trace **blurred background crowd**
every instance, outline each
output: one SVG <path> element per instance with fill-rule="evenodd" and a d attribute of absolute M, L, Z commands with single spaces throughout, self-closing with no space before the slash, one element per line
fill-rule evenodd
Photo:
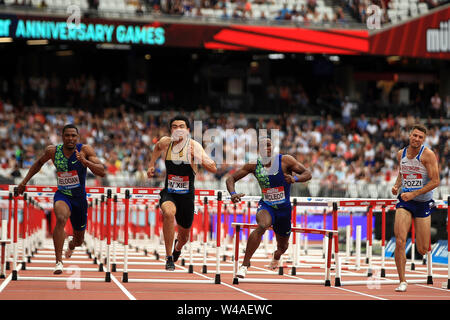
<path fill-rule="evenodd" d="M 383 114 L 377 117 L 368 117 L 354 106 L 347 111 L 347 103 L 343 100 L 341 116 L 334 118 L 330 115 L 316 116 L 306 116 L 293 112 L 281 113 L 277 115 L 266 115 L 235 113 L 217 113 L 209 106 L 200 106 L 194 111 L 173 110 L 169 111 L 145 111 L 124 105 L 95 112 L 80 109 L 42 108 L 35 103 L 29 107 L 17 107 L 9 101 L 0 101 L 0 183 L 18 183 L 48 144 L 61 144 L 61 128 L 68 123 L 73 123 L 78 127 L 82 143 L 93 146 L 98 156 L 107 168 L 107 177 L 100 179 L 88 174 L 88 185 L 139 186 L 162 186 L 165 170 L 164 159 L 160 158 L 157 163 L 158 173 L 155 179 L 147 180 L 146 172 L 154 145 L 163 136 L 169 134 L 168 121 L 176 114 L 183 113 L 191 119 L 192 130 L 194 121 L 201 121 L 201 130 L 217 129 L 215 140 L 201 141 L 208 150 L 214 149 L 214 145 L 223 144 L 223 163 L 218 163 L 218 172 L 214 175 L 201 169 L 196 178 L 196 188 L 225 188 L 224 181 L 228 175 L 254 156 L 249 145 L 253 142 L 250 129 L 279 129 L 280 142 L 276 151 L 294 156 L 312 172 L 313 178 L 310 182 L 294 189 L 294 194 L 318 196 L 362 196 L 375 197 L 386 196 L 398 173 L 398 164 L 395 158 L 397 151 L 407 145 L 410 127 L 417 122 L 423 123 L 430 129 L 424 144 L 435 152 L 438 158 L 442 189 L 438 190 L 438 196 L 449 190 L 450 126 L 441 118 L 422 120 L 410 114 L 403 115 Z M 55 184 L 55 169 L 49 161 L 31 183 L 40 184 Z M 259 194 L 253 177 L 248 176 L 243 182 L 252 185 L 249 192 Z M 226 129 L 232 129 L 232 134 L 226 134 Z M 220 159 L 216 150 L 215 159 Z M 225 159 L 236 159 L 230 163 Z"/>

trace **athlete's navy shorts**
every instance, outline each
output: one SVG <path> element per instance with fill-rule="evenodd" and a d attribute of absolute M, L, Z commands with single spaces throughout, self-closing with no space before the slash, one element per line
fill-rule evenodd
<path fill-rule="evenodd" d="M 73 230 L 78 231 L 85 231 L 87 224 L 87 219 L 88 203 L 86 197 L 74 197 L 68 196 L 64 194 L 57 190 L 54 195 L 54 204 L 57 201 L 64 201 L 68 206 L 71 212 L 70 219 L 72 226 Z"/>
<path fill-rule="evenodd" d="M 282 236 L 289 237 L 291 232 L 291 211 L 292 207 L 290 206 L 285 207 L 277 209 L 272 207 L 267 204 L 262 200 L 259 200 L 257 211 L 265 210 L 268 211 L 271 216 L 273 229 L 275 233 Z"/>
<path fill-rule="evenodd" d="M 429 216 L 435 209 L 435 204 L 434 200 L 424 201 L 424 202 L 412 200 L 408 201 L 405 202 L 405 201 L 401 199 L 400 194 L 398 197 L 399 202 L 397 203 L 396 208 L 402 208 L 408 210 L 412 214 L 414 218 L 424 218 Z"/>

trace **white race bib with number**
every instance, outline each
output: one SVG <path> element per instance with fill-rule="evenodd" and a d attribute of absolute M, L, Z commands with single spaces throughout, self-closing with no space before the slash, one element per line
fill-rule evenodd
<path fill-rule="evenodd" d="M 189 193 L 189 178 L 188 176 L 184 176 L 168 175 L 168 191 L 169 193 L 173 193 L 182 194 Z"/>
<path fill-rule="evenodd" d="M 63 190 L 68 190 L 80 187 L 80 180 L 78 174 L 76 170 L 72 170 L 74 171 L 64 172 L 58 172 L 57 175 L 57 179 L 58 189 Z"/>
<path fill-rule="evenodd" d="M 423 179 L 422 174 L 412 173 L 406 173 L 408 174 L 403 174 L 403 184 L 404 188 L 412 190 L 417 190 L 422 188 L 423 187 L 422 182 L 423 184 Z"/>
<path fill-rule="evenodd" d="M 285 195 L 284 188 L 285 187 L 281 186 L 280 187 L 270 188 L 266 188 L 262 190 L 263 194 L 263 198 L 266 203 L 270 205 L 274 205 L 279 204 L 285 202 Z"/>

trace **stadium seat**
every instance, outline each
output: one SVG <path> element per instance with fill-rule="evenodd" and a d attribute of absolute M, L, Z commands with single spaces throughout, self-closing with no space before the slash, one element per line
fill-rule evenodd
<path fill-rule="evenodd" d="M 319 193 L 320 189 L 320 185 L 318 181 L 316 180 L 311 180 L 308 184 L 308 189 L 312 197 L 317 197 Z"/>
<path fill-rule="evenodd" d="M 397 12 L 399 19 L 403 21 L 404 20 L 408 19 L 409 15 L 408 17 L 408 9 L 401 9 L 397 10 Z"/>
<path fill-rule="evenodd" d="M 368 198 L 369 197 L 369 193 L 368 189 L 367 184 L 360 180 L 359 179 L 356 183 L 356 188 L 358 195 L 358 197 L 364 198 Z"/>
<path fill-rule="evenodd" d="M 202 8 L 201 13 L 202 11 L 203 16 L 208 17 L 214 17 L 214 10 L 209 8 Z"/>
<path fill-rule="evenodd" d="M 419 14 L 418 8 L 416 3 L 410 3 L 409 7 L 410 13 L 411 16 L 414 17 L 418 16 Z"/>
<path fill-rule="evenodd" d="M 450 194 L 450 187 L 447 185 L 441 185 L 439 189 L 440 189 L 440 198 L 446 200 Z M 437 197 L 434 198 L 437 199 Z"/>
<path fill-rule="evenodd" d="M 418 5 L 418 7 L 420 14 L 424 14 L 428 12 L 428 7 L 426 3 L 420 2 Z"/>
<path fill-rule="evenodd" d="M 400 10 L 408 10 L 409 8 L 409 2 L 407 1 L 403 1 L 399 3 L 398 8 Z"/>
<path fill-rule="evenodd" d="M 378 189 L 376 184 L 370 183 L 369 185 L 368 183 L 367 190 L 370 198 L 377 198 L 379 197 L 378 193 Z"/>
<path fill-rule="evenodd" d="M 400 3 L 396 0 L 392 0 L 388 3 L 388 7 L 391 9 L 397 9 L 399 4 Z"/>
<path fill-rule="evenodd" d="M 358 197 L 358 193 L 355 187 L 353 186 L 355 185 L 348 185 L 347 188 L 347 196 L 351 198 L 356 198 Z"/>
<path fill-rule="evenodd" d="M 391 196 L 390 191 L 392 189 L 390 189 L 388 184 L 384 182 L 381 183 L 376 185 L 377 187 L 377 191 L 379 199 L 380 198 L 387 198 Z"/>
<path fill-rule="evenodd" d="M 63 1 L 64 0 L 54 0 L 54 7 L 59 8 L 63 8 L 65 5 Z"/>
<path fill-rule="evenodd" d="M 398 21 L 397 10 L 395 9 L 388 9 L 387 12 L 389 20 L 392 23 L 397 23 Z"/>

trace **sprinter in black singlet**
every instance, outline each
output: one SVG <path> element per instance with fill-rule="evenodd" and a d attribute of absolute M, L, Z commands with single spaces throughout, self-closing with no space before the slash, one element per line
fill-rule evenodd
<path fill-rule="evenodd" d="M 166 253 L 166 270 L 173 271 L 175 268 L 174 262 L 178 261 L 183 245 L 188 241 L 191 226 L 193 221 L 195 208 L 194 199 L 195 187 L 194 189 L 195 175 L 198 169 L 197 164 L 201 164 L 205 169 L 213 173 L 217 171 L 215 162 L 209 158 L 201 145 L 196 141 L 190 138 L 190 127 L 189 120 L 183 116 L 178 116 L 170 120 L 169 126 L 171 137 L 164 136 L 157 142 L 153 151 L 147 174 L 150 179 L 155 175 L 155 167 L 156 161 L 162 153 L 165 153 L 165 162 L 166 170 L 165 185 L 160 194 L 160 205 L 163 215 L 163 231 Z M 178 226 L 177 238 L 174 244 L 175 220 Z"/>

